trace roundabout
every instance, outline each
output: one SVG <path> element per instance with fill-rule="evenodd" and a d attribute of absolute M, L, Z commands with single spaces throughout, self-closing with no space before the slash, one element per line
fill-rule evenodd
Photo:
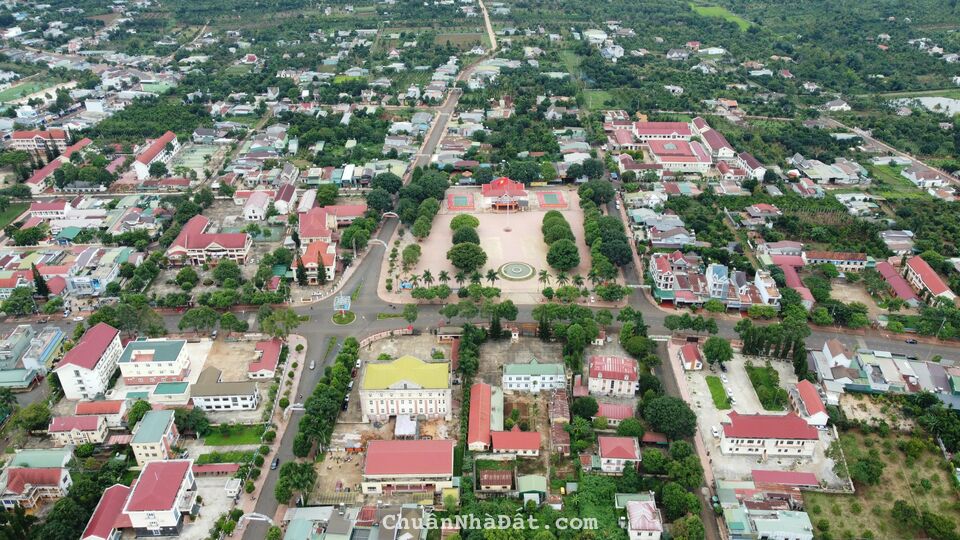
<path fill-rule="evenodd" d="M 497 273 L 504 279 L 512 281 L 523 281 L 534 277 L 536 271 L 531 265 L 521 262 L 509 262 L 500 266 Z"/>
<path fill-rule="evenodd" d="M 355 313 L 351 311 L 347 311 L 339 312 L 339 311 L 332 316 L 332 322 L 338 325 L 348 325 L 355 321 L 356 317 Z"/>

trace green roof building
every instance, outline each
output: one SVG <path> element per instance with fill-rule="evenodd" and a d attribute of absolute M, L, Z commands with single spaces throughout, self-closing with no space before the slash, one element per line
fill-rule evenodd
<path fill-rule="evenodd" d="M 154 410 L 147 412 L 133 430 L 131 445 L 137 459 L 138 465 L 143 466 L 150 462 L 173 458 L 172 448 L 178 443 L 179 435 L 174 420 L 174 410 Z"/>
<path fill-rule="evenodd" d="M 72 447 L 68 447 L 63 448 L 51 449 L 27 449 L 16 452 L 10 461 L 7 467 L 46 468 L 58 468 L 66 466 L 72 457 Z"/>
<path fill-rule="evenodd" d="M 502 388 L 506 391 L 521 391 L 537 393 L 543 390 L 563 389 L 566 385 L 566 377 L 564 365 L 560 363 L 541 363 L 535 359 L 525 364 L 504 364 L 503 369 Z"/>

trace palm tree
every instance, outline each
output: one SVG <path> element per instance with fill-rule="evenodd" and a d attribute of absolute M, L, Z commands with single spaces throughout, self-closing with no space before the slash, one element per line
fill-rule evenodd
<path fill-rule="evenodd" d="M 433 284 L 434 278 L 430 270 L 427 269 L 423 271 L 421 278 L 425 285 L 429 286 Z"/>
<path fill-rule="evenodd" d="M 538 276 L 539 284 L 549 286 L 551 280 L 551 276 L 547 270 L 540 270 Z"/>
<path fill-rule="evenodd" d="M 450 281 L 450 277 L 447 271 L 443 270 L 441 271 L 440 271 L 438 275 L 438 279 L 442 284 L 446 284 Z"/>
<path fill-rule="evenodd" d="M 601 282 L 601 279 L 597 272 L 593 267 L 588 272 L 588 278 L 595 287 Z"/>
<path fill-rule="evenodd" d="M 556 277 L 556 278 L 558 285 L 562 286 L 566 285 L 569 281 L 569 277 L 567 276 L 565 272 L 559 272 Z"/>
<path fill-rule="evenodd" d="M 419 275 L 415 274 L 414 274 L 409 277 L 409 280 L 414 288 L 418 286 L 420 279 L 421 279 Z"/>
<path fill-rule="evenodd" d="M 572 281 L 573 285 L 579 288 L 583 288 L 585 281 L 584 279 L 580 274 L 573 276 Z"/>
<path fill-rule="evenodd" d="M 457 271 L 454 276 L 454 280 L 461 289 L 467 278 L 467 277 L 464 271 Z"/>
<path fill-rule="evenodd" d="M 492 269 L 487 270 L 485 277 L 492 287 L 499 278 L 499 277 L 496 271 Z"/>
<path fill-rule="evenodd" d="M 469 278 L 471 283 L 474 284 L 480 284 L 483 278 L 479 271 L 475 270 L 470 274 Z"/>

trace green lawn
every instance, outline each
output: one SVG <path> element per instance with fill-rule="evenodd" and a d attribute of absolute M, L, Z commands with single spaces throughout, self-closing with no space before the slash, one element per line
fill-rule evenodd
<path fill-rule="evenodd" d="M 335 324 L 340 325 L 346 325 L 352 323 L 356 318 L 355 314 L 351 311 L 346 311 L 344 312 L 338 312 L 332 316 L 332 320 Z"/>
<path fill-rule="evenodd" d="M 6 210 L 0 213 L 0 229 L 4 228 L 15 220 L 19 216 L 28 209 L 29 205 L 26 203 L 11 203 Z"/>
<path fill-rule="evenodd" d="M 765 410 L 774 411 L 778 411 L 785 410 L 788 400 L 788 396 L 786 390 L 779 385 L 779 374 L 769 363 L 764 366 L 755 366 L 748 363 L 745 368 L 761 404 Z"/>
<path fill-rule="evenodd" d="M 6 102 L 16 100 L 44 89 L 57 83 L 44 78 L 37 78 L 15 86 L 6 89 L 0 92 L 0 102 Z"/>
<path fill-rule="evenodd" d="M 201 465 L 219 463 L 246 463 L 252 461 L 256 452 L 252 451 L 237 451 L 215 452 L 199 455 L 194 463 Z"/>
<path fill-rule="evenodd" d="M 696 13 L 702 16 L 720 18 L 737 24 L 741 31 L 745 31 L 753 24 L 739 16 L 734 14 L 725 8 L 720 6 L 712 6 L 702 5 L 691 2 L 689 5 Z"/>
<path fill-rule="evenodd" d="M 598 110 L 608 108 L 612 108 L 606 105 L 606 101 L 614 99 L 612 93 L 606 90 L 585 90 L 584 92 L 587 108 L 593 110 Z"/>
<path fill-rule="evenodd" d="M 402 318 L 404 314 L 397 312 L 384 313 L 382 312 L 377 314 L 377 319 L 382 320 L 398 318 Z"/>
<path fill-rule="evenodd" d="M 866 165 L 871 177 L 874 181 L 869 190 L 873 194 L 881 196 L 888 199 L 902 199 L 907 198 L 930 197 L 927 193 L 919 189 L 908 180 L 899 174 L 903 167 L 888 165 L 880 166 Z"/>
<path fill-rule="evenodd" d="M 224 434 L 222 430 L 216 430 L 205 438 L 205 444 L 211 446 L 242 445 L 251 445 L 260 444 L 261 436 L 264 431 L 263 425 L 255 425 L 251 426 L 234 426 L 228 430 L 228 434 Z"/>
<path fill-rule="evenodd" d="M 711 375 L 705 378 L 711 394 L 712 399 L 716 407 L 721 410 L 731 409 L 731 405 L 725 390 L 719 377 Z"/>
<path fill-rule="evenodd" d="M 575 75 L 579 68 L 581 61 L 581 57 L 571 50 L 564 50 L 560 52 L 560 56 L 567 70 L 571 75 Z"/>

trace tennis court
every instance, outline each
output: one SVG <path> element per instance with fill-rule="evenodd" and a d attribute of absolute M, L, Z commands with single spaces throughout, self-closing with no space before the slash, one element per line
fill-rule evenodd
<path fill-rule="evenodd" d="M 447 208 L 451 211 L 471 211 L 475 210 L 475 203 L 473 195 L 469 193 L 453 193 L 447 195 Z"/>
<path fill-rule="evenodd" d="M 541 208 L 556 209 L 563 209 L 567 208 L 567 203 L 562 193 L 555 191 L 546 191 L 542 192 L 537 192 L 538 201 Z"/>

